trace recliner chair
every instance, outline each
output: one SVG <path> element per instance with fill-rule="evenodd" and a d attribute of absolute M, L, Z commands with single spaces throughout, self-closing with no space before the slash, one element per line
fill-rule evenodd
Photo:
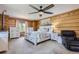
<path fill-rule="evenodd" d="M 62 30 L 61 33 L 62 40 L 62 44 L 68 49 L 70 50 L 79 51 L 79 38 L 76 37 L 76 33 L 72 30 Z"/>

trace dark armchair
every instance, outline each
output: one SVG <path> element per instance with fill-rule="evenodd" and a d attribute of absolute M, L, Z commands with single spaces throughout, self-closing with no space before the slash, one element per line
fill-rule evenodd
<path fill-rule="evenodd" d="M 79 52 L 79 40 L 76 36 L 76 33 L 74 31 L 70 30 L 63 30 L 61 31 L 62 43 L 67 49 L 72 50 L 78 50 Z"/>

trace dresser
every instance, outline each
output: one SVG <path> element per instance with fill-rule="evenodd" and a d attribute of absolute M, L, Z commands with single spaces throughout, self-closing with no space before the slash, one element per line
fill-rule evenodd
<path fill-rule="evenodd" d="M 8 49 L 8 32 L 0 32 L 0 52 L 7 51 Z"/>
<path fill-rule="evenodd" d="M 10 31 L 9 29 L 10 36 L 9 34 L 10 38 L 16 38 L 20 37 L 20 32 L 18 28 L 16 27 L 10 27 Z"/>

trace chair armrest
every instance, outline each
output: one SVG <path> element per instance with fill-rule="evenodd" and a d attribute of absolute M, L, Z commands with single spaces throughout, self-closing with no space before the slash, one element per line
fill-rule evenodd
<path fill-rule="evenodd" d="M 79 38 L 76 38 L 77 41 L 79 41 Z"/>

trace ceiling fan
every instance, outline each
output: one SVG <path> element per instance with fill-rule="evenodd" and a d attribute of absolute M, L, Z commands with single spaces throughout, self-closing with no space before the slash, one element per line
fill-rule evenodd
<path fill-rule="evenodd" d="M 44 6 L 40 6 L 40 9 L 39 9 L 36 7 L 32 5 L 28 5 L 31 7 L 36 10 L 38 11 L 34 12 L 32 12 L 28 14 L 33 14 L 41 12 L 44 13 L 49 14 L 53 14 L 53 12 L 46 11 L 49 9 L 55 6 L 53 5 L 55 4 L 50 4 L 50 5 L 44 8 L 42 7 Z M 41 13 L 40 16 L 42 16 Z"/>

